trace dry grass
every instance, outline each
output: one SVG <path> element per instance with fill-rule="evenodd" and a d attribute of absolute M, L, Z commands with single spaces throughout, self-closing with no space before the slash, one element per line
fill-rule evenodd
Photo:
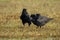
<path fill-rule="evenodd" d="M 60 40 L 59 37 L 60 39 L 60 0 L 0 0 L 0 39 L 3 40 L 9 40 L 7 39 L 13 40 L 30 40 L 28 39 L 33 40 L 43 40 L 41 39 L 45 40 L 43 39 L 48 40 Z M 51 17 L 49 18 L 53 18 L 55 19 L 51 21 L 41 28 L 36 28 L 36 26 L 32 24 L 31 24 L 30 28 L 27 24 L 24 26 L 23 27 L 21 20 L 20 21 L 19 17 L 21 14 L 23 8 L 26 8 L 29 14 L 30 15 L 36 13 L 38 13 L 44 16 Z M 25 39 L 25 38 L 26 38 L 27 39 Z"/>

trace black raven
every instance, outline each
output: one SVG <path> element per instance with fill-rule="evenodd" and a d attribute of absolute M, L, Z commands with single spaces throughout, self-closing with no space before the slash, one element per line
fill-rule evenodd
<path fill-rule="evenodd" d="M 43 26 L 48 22 L 54 18 L 50 18 L 43 16 L 42 16 L 39 14 L 33 14 L 31 15 L 32 19 L 33 20 L 31 20 L 33 24 L 37 25 L 35 26 L 41 26 L 39 27 Z"/>
<path fill-rule="evenodd" d="M 22 21 L 23 25 L 25 25 L 25 23 L 28 23 L 29 27 L 31 23 L 31 19 L 27 12 L 27 9 L 24 8 L 22 12 L 22 16 L 21 14 L 20 18 Z"/>

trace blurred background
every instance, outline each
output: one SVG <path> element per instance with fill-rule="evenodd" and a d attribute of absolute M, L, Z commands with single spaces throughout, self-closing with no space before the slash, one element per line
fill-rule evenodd
<path fill-rule="evenodd" d="M 3 40 L 60 40 L 60 0 L 0 0 L 0 39 Z M 29 15 L 33 14 L 37 14 L 37 13 L 42 15 L 45 16 L 52 18 L 55 18 L 53 20 L 48 23 L 44 26 L 43 26 L 40 28 L 35 28 L 38 26 L 36 26 L 32 23 L 30 27 L 26 24 L 27 25 L 23 26 L 21 21 L 20 16 L 22 13 L 21 13 L 23 8 L 26 8 Z"/>

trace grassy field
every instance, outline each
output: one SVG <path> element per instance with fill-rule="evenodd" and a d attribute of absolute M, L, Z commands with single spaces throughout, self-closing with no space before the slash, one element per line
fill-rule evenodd
<path fill-rule="evenodd" d="M 60 0 L 0 0 L 0 40 L 60 40 Z M 27 25 L 23 26 L 21 20 L 19 18 L 21 14 L 23 8 L 26 8 L 29 14 L 29 15 L 38 13 L 44 16 L 51 17 L 49 18 L 53 18 L 55 19 L 51 21 L 44 26 L 41 27 L 43 28 L 35 28 L 38 26 L 36 26 L 32 23 L 30 27 L 26 24 Z"/>

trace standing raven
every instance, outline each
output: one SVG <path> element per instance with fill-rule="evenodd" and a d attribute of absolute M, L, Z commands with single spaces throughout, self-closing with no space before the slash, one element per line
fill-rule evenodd
<path fill-rule="evenodd" d="M 31 23 L 31 19 L 26 10 L 28 10 L 24 8 L 22 12 L 22 16 L 21 14 L 20 18 L 22 21 L 23 25 L 25 25 L 25 23 L 28 23 L 29 27 Z"/>
<path fill-rule="evenodd" d="M 54 18 L 50 18 L 43 16 L 42 16 L 39 14 L 33 14 L 31 15 L 32 19 L 33 20 L 31 20 L 33 24 L 37 25 L 35 26 L 41 26 L 39 27 L 43 26 L 51 20 Z"/>

